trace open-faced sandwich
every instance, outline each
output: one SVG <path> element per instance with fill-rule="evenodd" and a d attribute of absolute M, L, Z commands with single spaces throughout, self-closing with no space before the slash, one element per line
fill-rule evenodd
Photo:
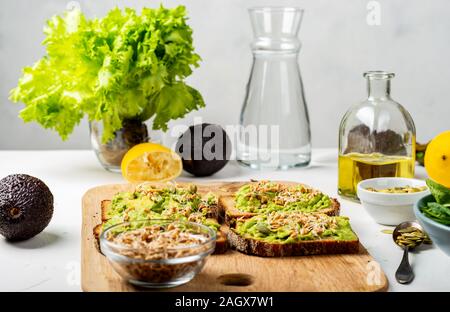
<path fill-rule="evenodd" d="M 118 193 L 110 200 L 105 200 L 101 202 L 101 213 L 102 223 L 97 226 L 94 230 L 94 235 L 98 238 L 102 231 L 111 226 L 124 222 L 128 222 L 152 219 L 168 219 L 194 222 L 202 224 L 214 229 L 217 233 L 216 249 L 214 253 L 222 253 L 226 251 L 227 247 L 227 240 L 226 235 L 218 221 L 218 209 L 217 196 L 212 193 L 201 194 L 195 185 L 191 185 L 182 187 L 177 185 L 169 184 L 165 185 L 141 184 L 132 192 L 122 192 Z"/>
<path fill-rule="evenodd" d="M 261 181 L 244 184 L 233 194 L 229 193 L 219 196 L 210 192 L 199 192 L 195 185 L 157 184 L 141 184 L 134 191 L 117 193 L 113 198 L 102 202 L 102 223 L 95 228 L 94 233 L 98 236 L 105 229 L 118 223 L 152 219 L 166 219 L 196 222 L 207 226 L 215 230 L 217 234 L 216 253 L 224 253 L 229 245 L 243 253 L 267 257 L 274 256 L 291 256 L 345 253 L 356 253 L 359 249 L 359 240 L 351 228 L 347 217 L 339 217 L 340 204 L 336 200 L 321 192 L 301 184 Z M 225 219 L 225 224 L 220 224 Z"/>
<path fill-rule="evenodd" d="M 228 238 L 231 246 L 242 252 L 259 256 L 268 257 L 295 256 L 323 254 L 356 253 L 359 251 L 359 242 L 357 236 L 351 229 L 348 218 L 344 217 L 330 216 L 320 213 L 306 213 L 294 212 L 274 211 L 266 214 L 259 214 L 249 218 L 241 218 L 237 220 L 235 228 L 228 231 Z"/>
<path fill-rule="evenodd" d="M 339 215 L 340 205 L 338 201 L 319 191 L 302 184 L 287 184 L 265 181 L 260 181 L 256 182 L 252 182 L 241 187 L 234 195 L 222 196 L 219 199 L 219 205 L 222 213 L 225 217 L 225 222 L 233 227 L 237 219 L 244 218 L 250 218 L 257 215 L 275 212 L 282 212 L 291 213 L 295 212 L 310 213 L 322 213 L 331 216 Z"/>

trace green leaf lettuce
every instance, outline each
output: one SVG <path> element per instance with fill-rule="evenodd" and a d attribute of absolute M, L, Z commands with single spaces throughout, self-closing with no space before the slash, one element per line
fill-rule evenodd
<path fill-rule="evenodd" d="M 153 117 L 153 128 L 167 130 L 167 123 L 171 120 L 183 117 L 186 113 L 204 107 L 204 101 L 199 92 L 182 81 L 192 73 L 192 68 L 197 67 L 201 57 L 194 52 L 191 29 L 186 23 L 186 12 L 184 6 L 168 9 L 161 7 L 156 9 L 144 8 L 139 16 L 134 9 L 112 9 L 104 18 L 87 19 L 80 10 L 67 11 L 63 16 L 54 16 L 48 21 L 44 31 L 46 37 L 43 43 L 46 47 L 46 54 L 31 67 L 25 68 L 16 88 L 10 91 L 10 99 L 15 102 L 24 102 L 25 108 L 20 112 L 20 116 L 25 122 L 36 121 L 45 128 L 56 130 L 65 140 L 86 114 L 90 120 L 103 121 L 104 129 L 103 142 L 114 138 L 114 132 L 122 127 L 122 122 L 127 119 L 138 119 L 143 121 Z"/>

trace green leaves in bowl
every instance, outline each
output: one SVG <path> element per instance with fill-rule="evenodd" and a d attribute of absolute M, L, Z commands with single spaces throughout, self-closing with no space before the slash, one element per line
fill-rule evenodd
<path fill-rule="evenodd" d="M 444 186 L 430 179 L 429 178 L 426 182 L 436 202 L 429 202 L 424 206 L 420 207 L 420 211 L 427 217 L 439 223 L 450 226 L 450 190 Z"/>

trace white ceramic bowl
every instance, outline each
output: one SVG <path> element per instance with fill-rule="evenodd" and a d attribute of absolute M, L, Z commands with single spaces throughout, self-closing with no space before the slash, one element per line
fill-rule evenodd
<path fill-rule="evenodd" d="M 397 225 L 402 222 L 407 221 L 411 221 L 416 219 L 414 214 L 413 207 L 417 201 L 430 193 L 428 189 L 420 192 L 412 193 L 391 193 L 373 192 L 366 189 L 368 188 L 383 189 L 387 188 L 408 186 L 417 187 L 426 186 L 425 181 L 407 178 L 375 178 L 361 181 L 357 186 L 357 194 L 363 206 L 375 221 L 380 224 L 387 225 Z"/>

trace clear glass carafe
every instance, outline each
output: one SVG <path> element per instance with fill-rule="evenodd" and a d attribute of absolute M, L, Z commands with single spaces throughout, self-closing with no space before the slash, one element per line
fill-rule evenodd
<path fill-rule="evenodd" d="M 291 167 L 304 166 L 310 162 L 311 154 L 311 139 L 309 118 L 303 90 L 303 86 L 297 59 L 300 47 L 300 42 L 297 35 L 301 24 L 303 10 L 296 8 L 274 7 L 263 7 L 249 9 L 250 16 L 255 37 L 251 46 L 253 54 L 253 64 L 247 88 L 246 96 L 240 117 L 240 128 L 237 152 L 237 158 L 240 163 L 256 169 L 265 168 L 275 168 L 286 169 Z"/>
<path fill-rule="evenodd" d="M 362 180 L 379 177 L 413 177 L 415 166 L 415 128 L 413 120 L 407 110 L 401 105 L 393 100 L 390 95 L 390 83 L 395 74 L 381 71 L 371 71 L 363 74 L 367 80 L 368 98 L 364 101 L 351 107 L 344 116 L 341 122 L 339 133 L 338 191 L 341 196 L 357 199 L 356 186 Z"/>

